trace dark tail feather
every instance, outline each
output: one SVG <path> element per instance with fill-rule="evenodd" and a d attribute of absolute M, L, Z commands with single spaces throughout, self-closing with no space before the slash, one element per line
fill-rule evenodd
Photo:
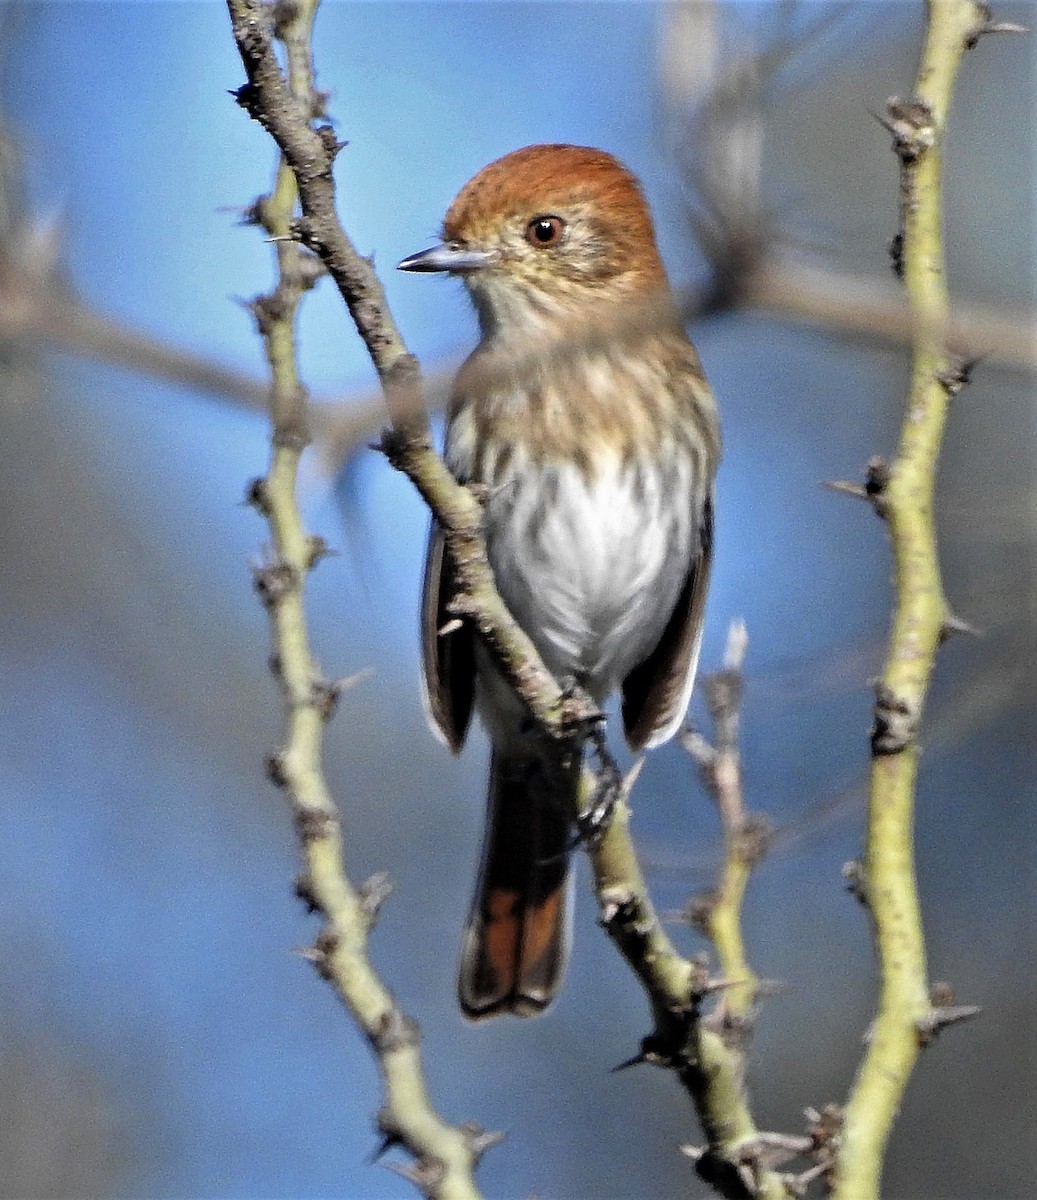
<path fill-rule="evenodd" d="M 462 945 L 458 990 L 461 1009 L 468 1018 L 478 1019 L 509 1012 L 519 1016 L 532 1016 L 546 1009 L 559 989 L 568 959 L 570 936 L 569 850 L 575 794 L 579 781 L 580 761 L 562 764 L 557 757 L 532 757 L 494 748 L 491 764 L 482 866 Z"/>

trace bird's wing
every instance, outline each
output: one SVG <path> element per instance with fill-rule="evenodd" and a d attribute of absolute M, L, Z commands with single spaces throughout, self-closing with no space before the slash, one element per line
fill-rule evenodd
<path fill-rule="evenodd" d="M 672 737 L 683 719 L 692 692 L 701 643 L 705 603 L 712 560 L 713 522 L 711 498 L 707 497 L 701 522 L 698 554 L 692 561 L 673 612 L 659 641 L 648 657 L 629 672 L 622 684 L 622 715 L 627 742 L 634 752 L 657 745 Z"/>
<path fill-rule="evenodd" d="M 429 537 L 422 600 L 422 668 L 426 714 L 432 729 L 455 754 L 463 743 L 472 712 L 475 674 L 473 633 L 467 623 L 447 633 L 439 632 L 453 619 L 447 608 L 455 592 L 454 573 L 443 535 L 437 523 L 433 520 Z"/>

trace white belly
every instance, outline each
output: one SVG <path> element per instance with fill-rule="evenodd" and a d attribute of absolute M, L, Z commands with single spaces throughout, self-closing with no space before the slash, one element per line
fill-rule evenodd
<path fill-rule="evenodd" d="M 695 484 L 687 461 L 674 455 L 662 472 L 639 470 L 617 461 L 600 469 L 590 481 L 571 462 L 530 468 L 516 462 L 509 481 L 495 489 L 486 507 L 487 548 L 501 594 L 513 615 L 533 639 L 549 668 L 558 676 L 575 676 L 599 701 L 615 689 L 631 668 L 644 659 L 656 644 L 672 612 L 697 546 L 698 531 L 691 516 L 695 510 Z"/>

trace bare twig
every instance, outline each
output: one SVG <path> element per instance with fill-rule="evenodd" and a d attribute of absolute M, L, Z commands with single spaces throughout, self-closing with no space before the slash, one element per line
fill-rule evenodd
<path fill-rule="evenodd" d="M 697 764 L 705 784 L 716 802 L 724 837 L 723 861 L 717 886 L 689 906 L 694 922 L 712 942 L 717 954 L 721 975 L 733 983 L 724 993 L 712 1018 L 719 1028 L 739 1033 L 736 1040 L 743 1054 L 752 1031 L 757 997 L 757 979 L 746 956 L 741 930 L 741 904 L 749 876 L 767 850 L 771 829 L 766 817 L 746 810 L 739 747 L 739 730 L 744 658 L 748 640 L 743 622 L 733 622 L 729 630 L 723 670 L 705 678 L 704 689 L 714 731 L 714 743 L 689 727 L 681 733 L 681 743 Z"/>

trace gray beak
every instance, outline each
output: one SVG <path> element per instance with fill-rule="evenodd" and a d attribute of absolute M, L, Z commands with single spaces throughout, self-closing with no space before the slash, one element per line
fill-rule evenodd
<path fill-rule="evenodd" d="M 458 272 L 463 273 L 480 270 L 491 264 L 494 257 L 489 251 L 470 250 L 455 242 L 448 242 L 431 248 L 406 258 L 399 263 L 397 269 L 416 272 Z"/>

